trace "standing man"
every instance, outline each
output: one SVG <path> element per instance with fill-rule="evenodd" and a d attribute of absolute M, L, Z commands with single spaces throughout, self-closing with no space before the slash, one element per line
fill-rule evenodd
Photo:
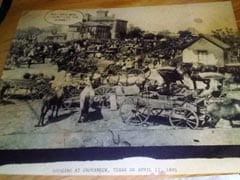
<path fill-rule="evenodd" d="M 78 122 L 83 122 L 87 120 L 88 120 L 89 110 L 89 109 L 91 106 L 93 102 L 93 99 L 95 95 L 95 92 L 92 86 L 91 80 L 89 79 L 87 79 L 85 88 L 84 88 L 80 94 L 80 116 Z"/>

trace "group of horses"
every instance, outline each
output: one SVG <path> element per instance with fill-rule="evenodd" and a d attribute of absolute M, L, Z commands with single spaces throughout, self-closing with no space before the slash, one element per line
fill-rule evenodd
<path fill-rule="evenodd" d="M 42 100 L 42 105 L 40 117 L 38 122 L 36 126 L 38 127 L 46 125 L 46 123 L 50 122 L 58 118 L 59 108 L 63 107 L 65 96 L 67 92 L 65 88 L 63 87 L 58 87 L 53 90 L 44 96 Z M 95 92 L 90 82 L 88 82 L 85 87 L 81 92 L 79 95 L 79 100 L 80 104 L 79 109 L 80 114 L 79 117 L 78 122 L 82 122 L 88 119 L 89 112 L 89 108 L 92 105 L 94 96 L 95 96 Z M 51 114 L 48 118 L 48 122 L 45 122 L 45 118 L 47 114 L 50 110 Z"/>

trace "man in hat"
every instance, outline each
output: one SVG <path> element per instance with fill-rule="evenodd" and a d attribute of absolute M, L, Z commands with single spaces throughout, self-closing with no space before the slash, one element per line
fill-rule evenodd
<path fill-rule="evenodd" d="M 84 89 L 81 91 L 80 96 L 80 116 L 78 122 L 82 122 L 88 120 L 89 110 L 89 109 L 91 106 L 93 102 L 93 99 L 95 95 L 95 92 L 92 86 L 91 78 L 88 78 L 86 81 L 86 85 Z"/>

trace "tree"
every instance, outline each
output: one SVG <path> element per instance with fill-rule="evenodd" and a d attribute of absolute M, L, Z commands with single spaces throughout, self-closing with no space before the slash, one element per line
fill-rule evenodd
<path fill-rule="evenodd" d="M 156 36 L 152 33 L 147 33 L 143 35 L 144 39 L 154 39 L 155 37 Z"/>
<path fill-rule="evenodd" d="M 16 39 L 27 39 L 28 38 L 28 34 L 26 30 L 24 30 L 20 29 L 16 31 L 15 36 Z"/>
<path fill-rule="evenodd" d="M 226 43 L 227 44 L 229 44 L 231 46 L 235 46 L 235 44 L 239 44 L 239 35 L 238 37 L 237 33 L 236 33 L 232 30 L 234 29 L 228 28 L 224 29 L 217 29 L 212 31 L 212 35 L 216 38 Z"/>
<path fill-rule="evenodd" d="M 168 30 L 161 30 L 163 31 L 159 31 L 157 34 L 157 36 L 169 37 L 171 34 L 172 33 Z"/>
<path fill-rule="evenodd" d="M 27 29 L 29 36 L 34 36 L 39 35 L 42 31 L 40 28 L 36 27 L 31 27 Z"/>
<path fill-rule="evenodd" d="M 239 57 L 240 47 L 240 36 L 239 32 L 234 32 L 233 29 L 229 28 L 224 28 L 226 29 L 217 29 L 212 31 L 212 35 L 216 38 L 222 41 L 227 44 L 232 48 L 230 50 L 231 54 L 231 55 Z"/>
<path fill-rule="evenodd" d="M 165 36 L 159 32 L 156 36 L 157 40 L 163 39 Z"/>
<path fill-rule="evenodd" d="M 192 37 L 192 33 L 191 32 L 187 30 L 182 30 L 184 31 L 179 31 L 178 33 L 180 38 L 187 38 Z"/>
<path fill-rule="evenodd" d="M 131 39 L 138 38 L 138 39 L 143 37 L 143 35 L 144 31 L 138 27 L 130 27 L 130 28 L 127 34 L 127 38 Z"/>
<path fill-rule="evenodd" d="M 16 35 L 15 33 L 15 38 L 18 39 L 32 39 L 40 34 L 42 31 L 40 28 L 34 27 L 30 27 L 26 29 L 21 29 L 17 30 Z"/>

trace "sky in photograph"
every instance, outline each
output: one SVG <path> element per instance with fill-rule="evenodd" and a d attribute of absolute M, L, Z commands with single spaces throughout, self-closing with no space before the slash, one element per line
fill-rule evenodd
<path fill-rule="evenodd" d="M 123 8 L 103 9 L 109 11 L 109 15 L 114 14 L 117 19 L 122 19 L 128 21 L 128 25 L 132 25 L 137 26 L 146 31 L 153 32 L 157 32 L 167 30 L 177 33 L 180 30 L 185 30 L 189 28 L 193 28 L 199 33 L 210 34 L 212 30 L 219 29 L 225 29 L 226 27 L 231 28 L 234 30 L 237 30 L 237 28 L 233 11 L 232 6 L 230 1 L 226 1 L 224 2 L 200 3 L 179 5 L 157 6 L 138 7 L 132 8 Z M 42 11 L 31 11 L 23 13 L 18 25 L 18 29 L 27 28 L 33 26 L 42 28 L 53 25 L 45 20 L 46 13 L 51 12 L 46 10 Z M 80 11 L 83 13 L 89 13 L 96 16 L 96 9 L 90 9 L 88 10 L 74 10 L 76 11 Z M 63 29 L 67 29 L 66 25 Z"/>

